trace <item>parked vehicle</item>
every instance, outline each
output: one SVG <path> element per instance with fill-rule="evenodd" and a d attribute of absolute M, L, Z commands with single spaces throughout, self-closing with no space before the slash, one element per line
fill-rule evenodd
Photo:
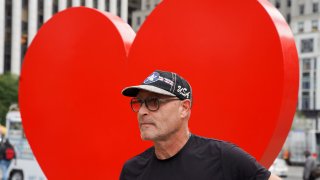
<path fill-rule="evenodd" d="M 294 130 L 289 132 L 289 134 L 285 144 L 285 149 L 289 151 L 290 155 L 290 162 L 293 164 L 300 164 L 300 165 L 305 163 L 305 152 L 308 151 L 316 158 L 318 162 L 320 162 L 320 158 L 319 154 L 320 150 L 320 132 L 313 130 L 306 131 L 298 130 Z"/>
<path fill-rule="evenodd" d="M 272 165 L 270 166 L 269 170 L 271 173 L 281 177 L 287 177 L 288 175 L 288 166 L 286 164 L 285 160 L 277 158 L 276 158 Z"/>
<path fill-rule="evenodd" d="M 16 106 L 11 106 L 9 111 L 6 117 L 6 123 L 7 131 L 6 136 L 14 147 L 16 154 L 16 159 L 13 159 L 9 167 L 8 172 L 8 176 L 12 180 L 45 180 L 47 179 L 42 171 L 33 154 L 29 144 L 25 136 L 22 124 L 19 108 L 15 105 Z"/>

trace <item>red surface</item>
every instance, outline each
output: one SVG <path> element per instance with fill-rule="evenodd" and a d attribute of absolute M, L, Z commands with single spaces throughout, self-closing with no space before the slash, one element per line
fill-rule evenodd
<path fill-rule="evenodd" d="M 130 111 L 127 99 L 122 97 L 121 93 L 125 80 L 125 64 L 127 58 L 124 40 L 131 43 L 136 36 L 130 27 L 114 17 L 112 18 L 124 32 L 123 39 L 112 21 L 104 15 L 97 11 L 84 8 L 75 8 L 67 10 L 56 15 L 42 27 L 29 48 L 24 61 L 20 82 L 19 97 L 22 116 L 26 135 L 37 158 L 48 179 L 66 180 L 77 179 L 89 180 L 94 179 L 117 179 L 123 163 L 129 156 L 128 148 L 133 151 L 139 151 L 143 149 L 135 144 L 139 142 L 139 132 L 133 115 Z M 126 43 L 129 49 L 130 43 Z"/>
<path fill-rule="evenodd" d="M 122 97 L 120 92 L 125 86 L 140 83 L 155 69 L 174 71 L 186 78 L 193 86 L 194 104 L 190 121 L 191 132 L 204 136 L 227 140 L 235 143 L 253 155 L 265 166 L 269 166 L 280 150 L 290 128 L 295 110 L 298 90 L 298 59 L 293 37 L 288 26 L 280 15 L 268 2 L 263 0 L 233 1 L 219 2 L 204 0 L 199 3 L 189 0 L 171 0 L 160 3 L 140 29 L 136 37 L 130 27 L 110 15 L 105 16 L 97 11 L 84 8 L 73 8 L 58 14 L 42 27 L 29 48 L 23 66 L 20 83 L 19 97 L 23 122 L 27 136 L 42 168 L 49 179 L 118 179 L 122 165 L 126 160 L 147 148 L 150 144 L 140 140 L 135 114 L 131 112 L 128 98 Z M 133 42 L 130 50 L 130 42 Z"/>

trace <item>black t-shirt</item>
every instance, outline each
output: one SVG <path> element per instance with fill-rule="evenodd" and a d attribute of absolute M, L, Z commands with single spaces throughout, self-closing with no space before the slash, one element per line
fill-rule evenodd
<path fill-rule="evenodd" d="M 174 156 L 164 160 L 158 160 L 155 154 L 154 147 L 148 149 L 139 155 L 127 161 L 123 167 L 120 177 L 120 180 L 266 180 L 270 177 L 270 172 L 262 166 L 250 155 L 235 145 L 224 141 L 206 138 L 192 135 L 184 147 Z"/>

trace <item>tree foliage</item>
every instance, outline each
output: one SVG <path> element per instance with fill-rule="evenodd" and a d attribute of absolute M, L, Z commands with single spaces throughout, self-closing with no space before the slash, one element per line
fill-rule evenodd
<path fill-rule="evenodd" d="M 18 76 L 7 73 L 6 74 L 0 75 L 0 123 L 3 125 L 5 125 L 5 117 L 9 109 L 9 106 L 14 103 L 17 103 L 18 101 L 18 81 L 19 77 Z"/>

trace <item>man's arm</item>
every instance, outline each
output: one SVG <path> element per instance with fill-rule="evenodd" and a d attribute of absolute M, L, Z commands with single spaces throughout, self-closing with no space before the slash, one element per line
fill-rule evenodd
<path fill-rule="evenodd" d="M 237 177 L 236 179 L 245 179 L 266 180 L 268 179 L 273 176 L 271 176 L 271 172 L 267 169 L 257 162 L 255 158 L 237 146 L 229 143 L 224 143 L 222 147 L 222 153 L 223 165 L 224 175 L 229 177 L 231 179 L 235 179 L 235 177 Z M 271 180 L 279 180 L 277 179 L 273 179 L 271 178 Z"/>
<path fill-rule="evenodd" d="M 273 174 L 271 174 L 268 180 L 281 180 L 281 178 Z"/>

